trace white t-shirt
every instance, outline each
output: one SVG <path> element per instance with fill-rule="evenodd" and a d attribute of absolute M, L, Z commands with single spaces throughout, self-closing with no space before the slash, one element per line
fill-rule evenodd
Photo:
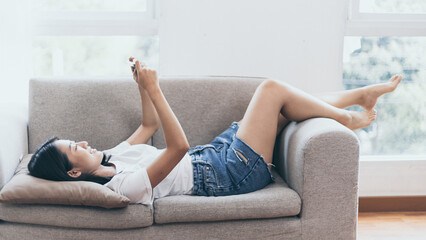
<path fill-rule="evenodd" d="M 104 185 L 116 192 L 129 198 L 131 203 L 152 204 L 154 199 L 170 195 L 192 194 L 193 184 L 193 169 L 191 160 L 191 156 L 187 153 L 169 174 L 166 178 L 161 181 L 152 191 L 151 184 L 146 169 L 165 149 L 158 149 L 152 145 L 142 144 L 131 145 L 126 141 L 124 141 L 112 148 L 102 152 L 113 155 L 109 162 L 116 166 L 116 175 L 108 182 Z"/>

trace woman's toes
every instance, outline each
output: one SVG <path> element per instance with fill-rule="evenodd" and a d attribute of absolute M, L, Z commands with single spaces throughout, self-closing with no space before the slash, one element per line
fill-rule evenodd
<path fill-rule="evenodd" d="M 402 80 L 402 76 L 398 74 L 399 75 L 396 75 L 389 80 L 389 81 L 392 86 L 392 91 L 395 90 L 395 89 L 397 86 Z"/>
<path fill-rule="evenodd" d="M 367 112 L 368 115 L 370 120 L 373 121 L 376 119 L 377 112 L 374 108 L 368 111 Z"/>

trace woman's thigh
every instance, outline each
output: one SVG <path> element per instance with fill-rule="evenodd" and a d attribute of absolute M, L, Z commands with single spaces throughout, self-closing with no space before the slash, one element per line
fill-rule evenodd
<path fill-rule="evenodd" d="M 236 134 L 237 137 L 241 139 L 258 153 L 263 156 L 266 163 L 272 163 L 273 151 L 276 138 L 278 121 L 280 113 L 284 100 L 282 94 L 286 93 L 279 90 L 284 88 L 274 81 L 266 80 L 259 85 L 254 94 L 249 104 Z"/>

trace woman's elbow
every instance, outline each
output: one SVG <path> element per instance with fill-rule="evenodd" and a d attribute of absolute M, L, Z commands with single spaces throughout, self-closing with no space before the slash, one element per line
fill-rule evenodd
<path fill-rule="evenodd" d="M 181 151 L 186 152 L 190 149 L 190 147 L 188 143 L 185 144 L 180 147 L 180 149 Z"/>
<path fill-rule="evenodd" d="M 178 152 L 186 153 L 190 148 L 189 144 L 186 141 L 185 143 L 177 144 L 176 145 L 175 147 L 174 145 L 174 149 Z"/>

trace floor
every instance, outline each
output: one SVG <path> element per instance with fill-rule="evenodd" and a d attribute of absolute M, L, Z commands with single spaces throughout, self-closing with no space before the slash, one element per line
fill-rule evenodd
<path fill-rule="evenodd" d="M 426 240 L 426 212 L 360 212 L 358 215 L 358 240 L 394 240 L 396 239 L 401 240 Z"/>

